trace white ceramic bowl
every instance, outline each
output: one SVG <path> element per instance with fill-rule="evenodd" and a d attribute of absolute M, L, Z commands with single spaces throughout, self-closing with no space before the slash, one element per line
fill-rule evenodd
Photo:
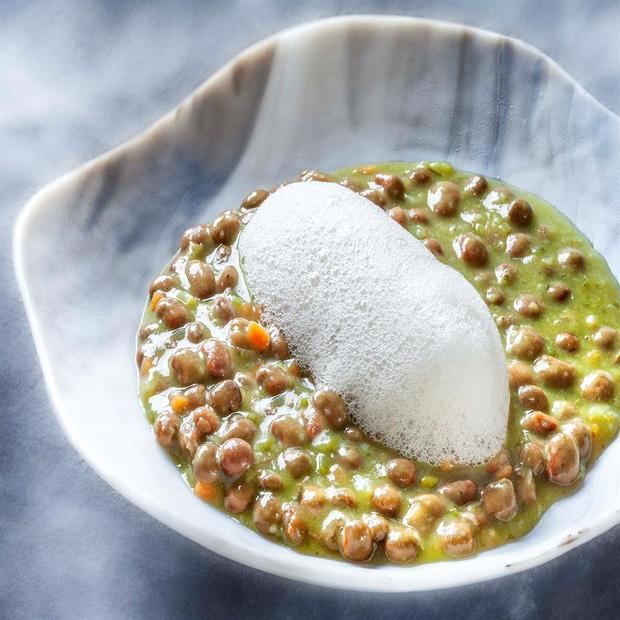
<path fill-rule="evenodd" d="M 295 177 L 302 168 L 328 169 L 347 164 L 388 160 L 447 159 L 458 167 L 496 176 L 543 196 L 564 211 L 588 236 L 620 273 L 619 218 L 614 210 L 620 157 L 620 120 L 604 108 L 547 57 L 518 41 L 462 26 L 412 19 L 368 16 L 326 20 L 288 30 L 250 48 L 224 67 L 184 102 L 141 135 L 49 185 L 29 202 L 19 219 L 13 239 L 16 269 L 52 402 L 66 435 L 92 467 L 121 494 L 170 527 L 224 556 L 281 576 L 333 587 L 375 591 L 405 591 L 454 586 L 505 575 L 545 561 L 615 525 L 620 518 L 620 441 L 611 446 L 594 466 L 581 490 L 553 506 L 529 535 L 519 541 L 465 560 L 409 567 L 367 567 L 305 556 L 266 540 L 195 498 L 154 440 L 137 402 L 134 341 L 148 283 L 172 254 L 183 229 L 237 204 L 249 190 Z"/>

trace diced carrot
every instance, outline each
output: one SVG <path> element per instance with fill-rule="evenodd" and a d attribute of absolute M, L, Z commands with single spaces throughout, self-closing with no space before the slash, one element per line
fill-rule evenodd
<path fill-rule="evenodd" d="M 150 307 L 151 311 L 154 311 L 158 303 L 164 296 L 164 294 L 160 291 L 155 291 L 153 295 L 150 303 Z"/>
<path fill-rule="evenodd" d="M 203 500 L 211 502 L 215 500 L 218 494 L 218 489 L 216 484 L 207 482 L 197 481 L 194 488 L 194 493 Z"/>
<path fill-rule="evenodd" d="M 258 323 L 252 320 L 248 325 L 247 330 L 247 338 L 252 347 L 260 351 L 264 351 L 269 346 L 270 340 L 270 336 L 267 330 Z"/>
<path fill-rule="evenodd" d="M 153 367 L 153 359 L 149 357 L 145 357 L 142 361 L 142 362 L 140 366 L 140 371 L 141 375 L 146 375 L 151 368 Z"/>
<path fill-rule="evenodd" d="M 175 394 L 170 400 L 171 407 L 174 412 L 178 414 L 183 412 L 187 409 L 189 402 L 186 396 L 179 394 Z"/>

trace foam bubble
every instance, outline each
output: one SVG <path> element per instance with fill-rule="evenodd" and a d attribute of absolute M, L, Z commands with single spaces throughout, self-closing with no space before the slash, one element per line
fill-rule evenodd
<path fill-rule="evenodd" d="M 463 464 L 481 463 L 493 456 L 504 444 L 509 406 L 507 371 L 501 341 L 488 309 L 474 288 L 457 271 L 438 262 L 424 246 L 370 201 L 339 184 L 315 182 L 287 184 L 265 200 L 243 231 L 239 243 L 242 265 L 251 292 L 265 308 L 266 317 L 283 331 L 294 354 L 313 374 L 319 387 L 333 388 L 349 401 L 353 418 L 371 436 L 409 457 L 436 464 L 451 460 Z"/>

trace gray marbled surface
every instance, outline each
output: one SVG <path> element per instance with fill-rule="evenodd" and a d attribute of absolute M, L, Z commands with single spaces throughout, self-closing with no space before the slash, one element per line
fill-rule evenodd
<path fill-rule="evenodd" d="M 551 55 L 609 108 L 620 113 L 620 2 L 539 2 L 445 1 L 434 6 L 419 1 L 306 3 L 254 1 L 145 3 L 97 2 L 90 0 L 39 3 L 6 1 L 0 4 L 0 209 L 4 216 L 0 228 L 0 361 L 0 617 L 78 618 L 271 616 L 280 617 L 306 616 L 473 617 L 617 617 L 620 532 L 619 528 L 544 566 L 503 580 L 455 590 L 413 595 L 366 595 L 326 590 L 267 576 L 213 555 L 151 519 L 113 492 L 82 462 L 62 434 L 49 405 L 14 279 L 10 251 L 12 226 L 19 208 L 36 190 L 60 174 L 128 138 L 164 113 L 237 51 L 278 29 L 320 16 L 363 12 L 398 13 L 460 21 L 520 37 Z"/>

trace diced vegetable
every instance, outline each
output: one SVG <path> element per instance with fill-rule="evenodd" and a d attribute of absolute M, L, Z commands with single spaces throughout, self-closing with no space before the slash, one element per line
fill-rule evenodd
<path fill-rule="evenodd" d="M 247 328 L 247 339 L 255 350 L 262 351 L 266 350 L 270 342 L 270 336 L 268 331 L 258 323 L 254 321 L 250 321 Z"/>

